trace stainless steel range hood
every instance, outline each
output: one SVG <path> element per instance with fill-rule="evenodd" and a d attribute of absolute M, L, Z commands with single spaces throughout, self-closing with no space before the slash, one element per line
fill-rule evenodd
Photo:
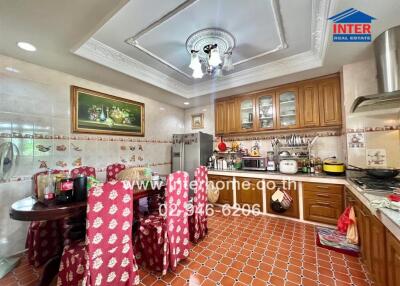
<path fill-rule="evenodd" d="M 352 104 L 351 113 L 369 111 L 380 109 L 387 109 L 400 108 L 400 26 L 396 26 L 384 32 L 374 40 L 374 46 L 377 70 L 378 90 L 377 94 L 358 97 Z"/>

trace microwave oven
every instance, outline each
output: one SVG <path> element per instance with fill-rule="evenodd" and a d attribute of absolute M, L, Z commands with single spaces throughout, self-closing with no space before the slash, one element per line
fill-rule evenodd
<path fill-rule="evenodd" d="M 245 170 L 266 170 L 267 168 L 267 158 L 263 157 L 243 157 L 242 160 L 242 169 Z"/>

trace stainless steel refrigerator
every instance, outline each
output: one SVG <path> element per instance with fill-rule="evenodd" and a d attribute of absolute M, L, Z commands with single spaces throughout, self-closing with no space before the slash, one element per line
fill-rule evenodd
<path fill-rule="evenodd" d="M 212 155 L 213 149 L 213 136 L 209 134 L 198 132 L 199 133 L 179 134 L 173 134 L 172 159 L 172 171 L 174 172 L 180 170 L 188 172 L 191 180 L 194 178 L 194 173 L 195 169 L 201 165 L 207 166 L 208 158 Z"/>

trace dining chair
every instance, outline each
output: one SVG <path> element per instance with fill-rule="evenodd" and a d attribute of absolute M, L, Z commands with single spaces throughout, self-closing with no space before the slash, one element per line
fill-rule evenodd
<path fill-rule="evenodd" d="M 133 194 L 129 184 L 125 181 L 113 181 L 98 185 L 89 190 L 86 214 L 86 237 L 85 241 L 68 245 L 64 247 L 59 270 L 57 285 L 101 285 L 135 285 L 139 284 L 139 280 L 138 269 L 134 255 L 132 244 Z"/>
<path fill-rule="evenodd" d="M 116 163 L 114 164 L 110 164 L 112 165 L 107 166 L 106 171 L 106 178 L 107 182 L 109 181 L 116 180 L 116 177 L 118 173 L 126 169 L 126 167 L 124 164 Z"/>
<path fill-rule="evenodd" d="M 87 176 L 91 176 L 96 178 L 96 172 L 94 167 L 83 166 L 81 167 L 75 168 L 71 170 L 71 177 L 74 178 L 78 177 L 80 175 Z"/>
<path fill-rule="evenodd" d="M 189 177 L 186 172 L 178 171 L 169 175 L 167 179 L 165 199 L 165 213 L 161 213 L 140 218 L 139 237 L 139 243 L 135 244 L 138 261 L 145 266 L 153 270 L 162 272 L 162 276 L 166 274 L 169 268 L 175 270 L 179 261 L 189 256 L 189 236 L 187 208 L 189 187 Z"/>
<path fill-rule="evenodd" d="M 208 172 L 206 166 L 199 166 L 195 171 L 195 176 L 196 186 L 194 192 L 193 200 L 192 213 L 189 218 L 189 226 L 190 240 L 195 243 L 196 243 L 201 239 L 205 237 L 208 231 L 207 224 L 207 178 Z"/>
<path fill-rule="evenodd" d="M 46 263 L 51 258 L 58 255 L 62 252 L 63 238 L 61 233 L 64 224 L 64 220 L 55 220 L 51 221 L 32 221 L 29 226 L 25 246 L 28 250 L 28 260 L 31 265 L 38 267 Z M 32 179 L 34 194 L 38 196 L 38 181 L 39 175 L 44 175 L 48 173 L 47 171 L 42 171 L 33 175 Z M 61 170 L 51 170 L 50 174 L 56 174 L 65 172 Z"/>

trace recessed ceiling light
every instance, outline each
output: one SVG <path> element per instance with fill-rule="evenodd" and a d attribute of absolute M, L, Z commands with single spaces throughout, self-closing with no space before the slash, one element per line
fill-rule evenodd
<path fill-rule="evenodd" d="M 189 105 L 191 103 L 187 102 L 182 103 L 185 105 Z"/>
<path fill-rule="evenodd" d="M 4 68 L 6 69 L 4 70 L 10 71 L 8 72 L 19 73 L 20 71 L 18 69 L 8 66 Z"/>
<path fill-rule="evenodd" d="M 31 52 L 36 51 L 36 47 L 33 45 L 27 42 L 19 42 L 18 41 L 17 46 L 20 48 L 24 50 L 29 51 Z"/>
<path fill-rule="evenodd" d="M 166 109 L 163 107 L 158 108 L 162 111 Z"/>

